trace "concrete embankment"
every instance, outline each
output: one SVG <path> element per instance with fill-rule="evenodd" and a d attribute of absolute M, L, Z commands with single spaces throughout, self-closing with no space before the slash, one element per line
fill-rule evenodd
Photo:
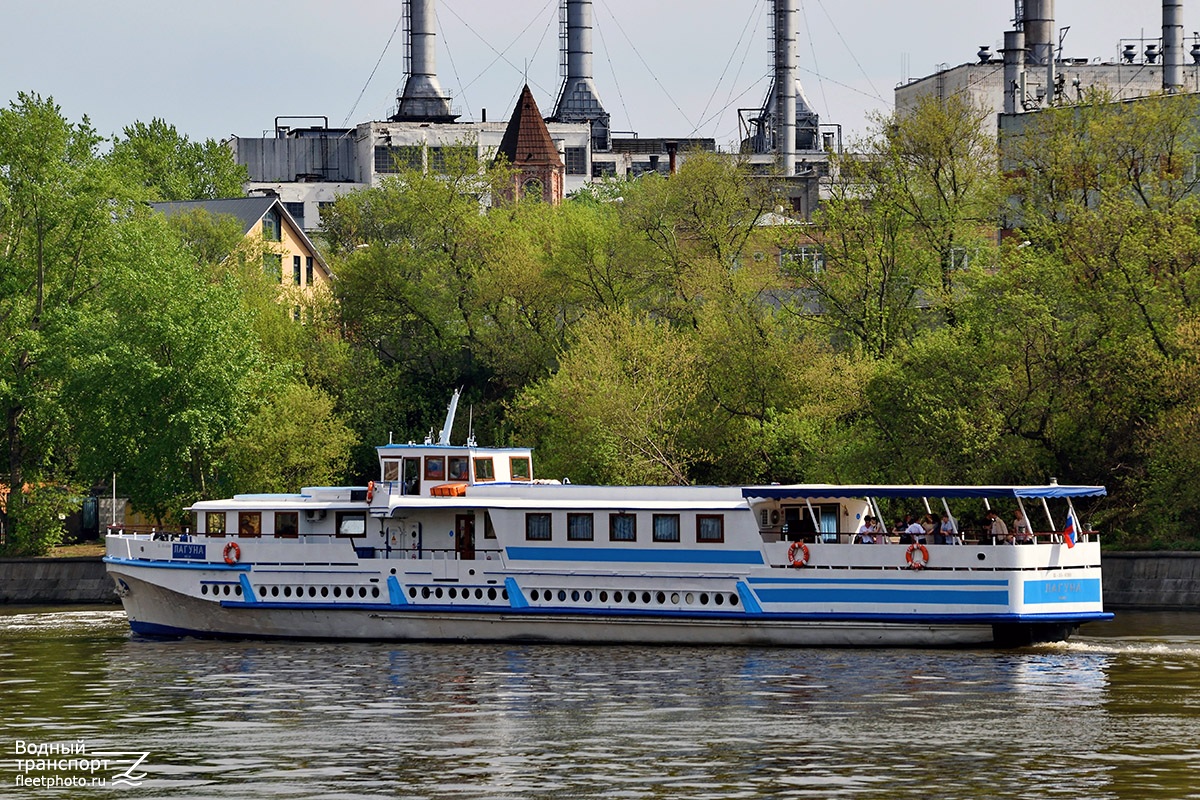
<path fill-rule="evenodd" d="M 1103 554 L 1103 590 L 1106 607 L 1110 609 L 1200 609 L 1200 553 L 1181 553 L 1126 552 Z M 0 604 L 33 604 L 114 603 L 118 601 L 101 559 L 95 557 L 78 558 L 0 559 Z"/>
<path fill-rule="evenodd" d="M 78 557 L 72 558 L 0 559 L 0 604 L 105 604 L 118 602 L 112 579 L 108 577 L 100 557 Z"/>

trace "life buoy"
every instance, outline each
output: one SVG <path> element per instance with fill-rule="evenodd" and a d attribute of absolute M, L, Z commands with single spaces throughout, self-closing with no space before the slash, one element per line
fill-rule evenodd
<path fill-rule="evenodd" d="M 802 567 L 806 565 L 810 556 L 809 550 L 804 542 L 796 541 L 790 547 L 788 553 L 788 560 L 793 567 Z"/>
<path fill-rule="evenodd" d="M 233 565 L 237 563 L 240 559 L 240 546 L 235 542 L 228 542 L 224 548 L 223 553 L 223 557 L 226 564 Z"/>
<path fill-rule="evenodd" d="M 371 502 L 373 498 L 375 487 L 375 481 L 368 481 L 367 487 L 366 498 L 367 502 Z"/>
<path fill-rule="evenodd" d="M 916 543 L 912 543 L 908 548 L 906 552 L 906 560 L 910 568 L 916 570 L 923 569 L 927 564 L 929 560 L 929 554 L 928 550 L 924 544 Z M 917 552 L 921 553 L 919 557 L 915 557 Z"/>

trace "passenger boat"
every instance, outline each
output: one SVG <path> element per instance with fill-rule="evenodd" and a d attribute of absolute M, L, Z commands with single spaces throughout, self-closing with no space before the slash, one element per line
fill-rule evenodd
<path fill-rule="evenodd" d="M 449 444 L 454 404 L 437 441 L 378 446 L 379 478 L 361 487 L 308 487 L 295 494 L 254 494 L 193 504 L 194 528 L 181 533 L 109 531 L 105 559 L 134 633 L 153 636 L 272 637 L 385 640 L 820 646 L 1020 645 L 1065 639 L 1083 623 L 1111 618 L 1103 609 L 1099 539 L 1080 524 L 1073 500 L 1106 494 L 1100 486 L 896 486 L 780 485 L 735 487 L 587 486 L 535 479 L 531 450 Z M 1015 546 L 983 536 L 958 545 L 923 543 L 856 544 L 854 534 L 864 517 L 897 507 L 940 514 L 1018 508 L 1040 528 L 1031 545 Z"/>

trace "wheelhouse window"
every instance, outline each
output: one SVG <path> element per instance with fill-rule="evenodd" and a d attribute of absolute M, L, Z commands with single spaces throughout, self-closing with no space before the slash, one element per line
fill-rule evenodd
<path fill-rule="evenodd" d="M 493 458 L 479 458 L 475 459 L 475 481 L 491 481 L 495 480 L 494 465 Z"/>
<path fill-rule="evenodd" d="M 527 481 L 531 479 L 530 460 L 528 457 L 522 457 L 512 456 L 510 459 L 510 470 L 511 480 L 516 481 Z"/>
<path fill-rule="evenodd" d="M 365 513 L 361 512 L 338 512 L 336 516 L 337 532 L 337 537 L 348 537 L 361 536 L 365 535 L 366 519 Z"/>
<path fill-rule="evenodd" d="M 680 518 L 678 514 L 654 514 L 653 519 L 653 542 L 680 542 Z"/>
<path fill-rule="evenodd" d="M 610 524 L 610 541 L 636 541 L 637 537 L 636 526 L 636 516 L 632 514 L 621 514 L 610 514 L 609 518 Z"/>
<path fill-rule="evenodd" d="M 226 516 L 224 512 L 207 512 L 205 515 L 205 529 L 207 534 L 211 536 L 224 536 L 226 533 Z"/>
<path fill-rule="evenodd" d="M 484 512 L 484 539 L 493 539 L 493 540 L 497 538 L 495 529 L 489 512 Z"/>
<path fill-rule="evenodd" d="M 400 461 L 397 459 L 388 459 L 383 461 L 383 479 L 387 481 L 398 481 L 400 474 Z"/>
<path fill-rule="evenodd" d="M 723 515 L 697 515 L 697 543 L 724 543 L 724 522 Z"/>
<path fill-rule="evenodd" d="M 424 476 L 426 480 L 435 480 L 439 481 L 445 479 L 445 457 L 441 456 L 426 456 L 424 466 Z"/>
<path fill-rule="evenodd" d="M 567 516 L 567 538 L 571 541 L 590 541 L 594 540 L 594 523 L 593 514 L 589 513 L 569 513 Z"/>
<path fill-rule="evenodd" d="M 469 458 L 465 457 L 450 457 L 448 460 L 449 464 L 448 473 L 448 479 L 452 481 L 467 481 L 469 474 Z"/>
<path fill-rule="evenodd" d="M 276 537 L 281 538 L 298 538 L 298 512 L 276 512 L 274 519 L 274 532 Z"/>
<path fill-rule="evenodd" d="M 551 514 L 539 512 L 526 513 L 526 539 L 533 541 L 548 541 L 552 539 Z"/>
<path fill-rule="evenodd" d="M 238 517 L 238 533 L 239 537 L 257 537 L 261 536 L 262 528 L 262 516 L 261 512 L 239 512 Z"/>

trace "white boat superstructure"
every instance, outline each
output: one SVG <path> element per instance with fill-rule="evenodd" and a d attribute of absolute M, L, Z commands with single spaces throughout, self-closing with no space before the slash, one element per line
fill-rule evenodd
<path fill-rule="evenodd" d="M 1076 522 L 1075 499 L 1105 494 L 1102 486 L 872 486 L 809 485 L 732 487 L 584 486 L 535 480 L 529 449 L 448 445 L 443 442 L 380 446 L 380 478 L 362 487 L 312 487 L 295 494 L 242 495 L 193 505 L 194 528 L 182 533 L 111 531 L 106 561 L 135 633 L 152 635 L 369 639 L 665 643 L 740 645 L 916 645 L 1017 644 L 1065 638 L 1082 623 L 1112 617 L 1103 611 L 1099 541 Z M 951 514 L 951 509 L 1021 508 L 1032 544 L 1016 546 L 977 532 L 946 545 L 880 536 L 881 544 L 856 544 L 863 520 L 897 506 Z"/>

